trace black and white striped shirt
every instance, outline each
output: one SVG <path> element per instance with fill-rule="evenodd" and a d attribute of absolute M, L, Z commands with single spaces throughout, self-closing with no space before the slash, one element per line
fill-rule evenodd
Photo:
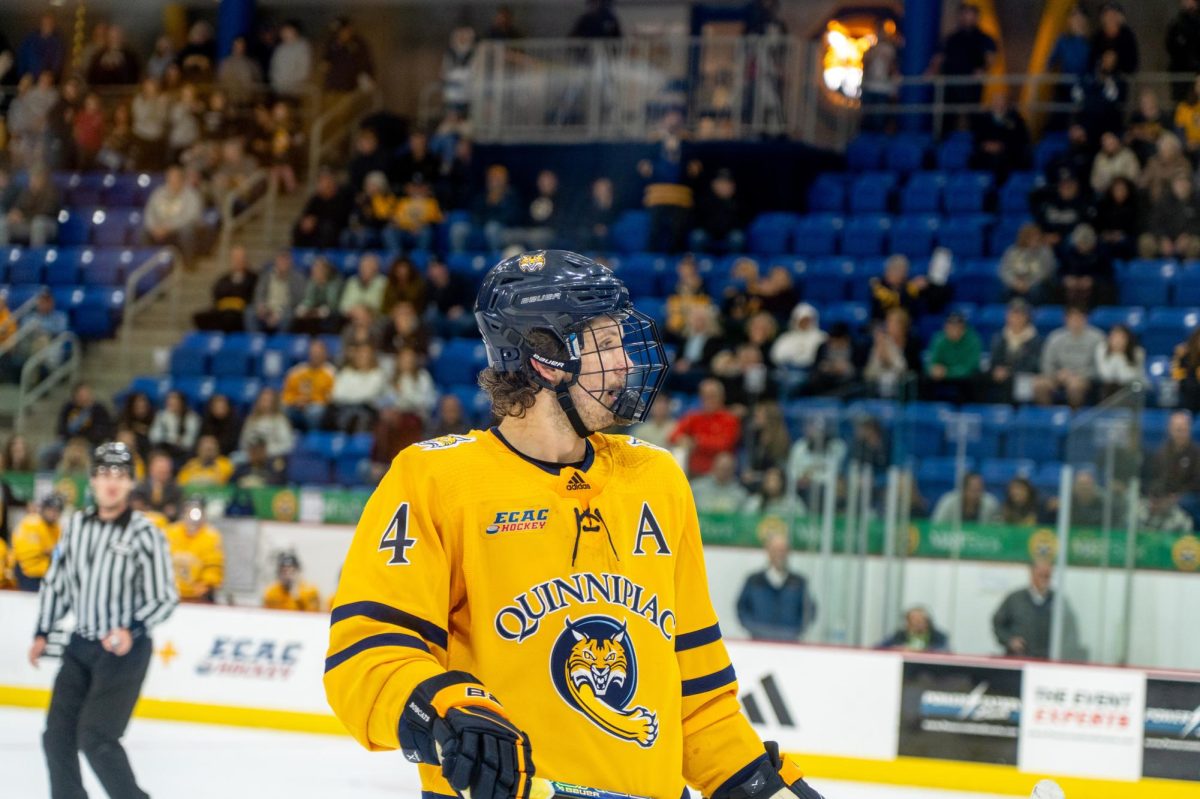
<path fill-rule="evenodd" d="M 168 544 L 162 532 L 141 513 L 128 509 L 114 521 L 102 521 L 93 509 L 73 513 L 57 547 L 53 562 L 41 585 L 36 635 L 47 635 L 68 611 L 74 611 L 77 634 L 96 641 L 121 626 L 137 634 L 165 620 L 179 602 Z"/>

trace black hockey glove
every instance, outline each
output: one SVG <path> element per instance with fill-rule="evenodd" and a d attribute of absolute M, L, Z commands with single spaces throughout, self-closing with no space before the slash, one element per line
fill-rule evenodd
<path fill-rule="evenodd" d="M 420 683 L 410 696 L 400 717 L 399 738 L 405 757 L 411 762 L 440 763 L 443 775 L 459 795 L 469 792 L 471 799 L 527 799 L 534 769 L 529 739 L 508 718 L 500 703 L 471 675 L 465 672 L 448 672 Z"/>
<path fill-rule="evenodd" d="M 789 799 L 793 796 L 803 799 L 824 799 L 821 795 L 804 781 L 798 767 L 790 761 L 784 761 L 779 754 L 778 744 L 772 740 L 764 743 L 766 753 L 743 769 L 714 792 L 710 799 Z"/>

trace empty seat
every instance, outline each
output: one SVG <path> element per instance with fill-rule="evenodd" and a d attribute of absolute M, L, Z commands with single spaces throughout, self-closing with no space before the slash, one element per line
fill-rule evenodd
<path fill-rule="evenodd" d="M 844 258 L 825 258 L 813 261 L 806 272 L 803 282 L 803 296 L 806 301 L 818 305 L 843 302 L 847 300 L 847 286 L 853 280 L 855 272 L 855 261 Z"/>
<path fill-rule="evenodd" d="M 1002 302 L 1003 298 L 1003 285 L 999 275 L 999 264 L 996 259 L 970 258 L 955 264 L 955 272 L 952 282 L 954 289 L 954 298 L 960 301 L 985 305 Z"/>
<path fill-rule="evenodd" d="M 810 186 L 807 195 L 807 209 L 810 213 L 817 212 L 843 213 L 846 209 L 848 190 L 848 178 L 845 174 L 825 172 L 818 175 Z"/>
<path fill-rule="evenodd" d="M 612 240 L 614 245 L 619 251 L 628 253 L 642 251 L 646 249 L 649 242 L 650 224 L 648 212 L 640 210 L 623 211 L 612 227 Z"/>
<path fill-rule="evenodd" d="M 984 255 L 987 249 L 987 232 L 994 220 L 990 215 L 982 214 L 955 216 L 944 219 L 938 231 L 937 240 L 938 245 L 947 248 L 956 256 L 962 258 L 976 258 Z"/>
<path fill-rule="evenodd" d="M 996 256 L 1002 256 L 1005 250 L 1015 242 L 1020 228 L 1033 220 L 1027 216 L 1002 216 L 997 221 L 991 231 L 989 239 L 989 246 L 990 254 Z"/>
<path fill-rule="evenodd" d="M 902 134 L 893 136 L 889 139 L 885 150 L 884 165 L 889 170 L 901 173 L 911 173 L 923 167 L 930 144 L 929 136 Z"/>
<path fill-rule="evenodd" d="M 974 147 L 970 133 L 963 131 L 957 131 L 945 139 L 937 148 L 936 159 L 938 169 L 948 171 L 960 171 L 968 168 Z"/>
<path fill-rule="evenodd" d="M 841 231 L 844 225 L 844 219 L 839 215 L 831 213 L 811 213 L 800 218 L 795 225 L 792 252 L 806 256 L 827 256 L 836 254 Z"/>
<path fill-rule="evenodd" d="M 208 374 L 209 354 L 207 350 L 185 347 L 174 348 L 170 357 L 170 372 L 174 377 L 195 376 L 202 376 Z"/>
<path fill-rule="evenodd" d="M 1200 322 L 1200 308 L 1156 308 L 1150 310 L 1142 336 L 1142 344 L 1149 356 L 1171 355 L 1176 345 L 1184 342 Z"/>
<path fill-rule="evenodd" d="M 795 214 L 785 213 L 764 213 L 755 218 L 748 230 L 750 248 L 753 252 L 771 255 L 780 254 L 788 251 L 791 239 L 792 231 L 798 219 Z"/>
<path fill-rule="evenodd" d="M 890 218 L 883 214 L 868 214 L 849 218 L 844 223 L 841 249 L 843 255 L 864 256 L 878 256 L 884 254 L 885 237 L 890 227 Z"/>
<path fill-rule="evenodd" d="M 907 182 L 900 192 L 900 210 L 904 213 L 910 214 L 921 213 L 937 213 L 941 211 L 942 193 L 947 183 L 947 176 L 942 172 L 916 172 L 910 176 Z"/>
<path fill-rule="evenodd" d="M 887 211 L 891 195 L 896 183 L 896 177 L 894 173 L 884 172 L 880 173 L 865 173 L 859 176 L 853 181 L 850 192 L 850 212 L 857 214 L 882 212 Z"/>
<path fill-rule="evenodd" d="M 1121 304 L 1151 307 L 1167 305 L 1177 272 L 1177 266 L 1173 261 L 1159 260 L 1136 260 L 1117 267 L 1116 274 Z"/>
<path fill-rule="evenodd" d="M 1037 173 L 1031 172 L 1013 172 L 999 191 L 997 204 L 999 213 L 1009 215 L 1023 215 L 1029 212 L 1030 207 L 1029 198 L 1031 194 L 1039 184 L 1040 179 Z"/>
<path fill-rule="evenodd" d="M 1070 416 L 1070 410 L 1063 408 L 1049 408 L 1033 406 L 1021 407 L 1015 416 L 1006 443 L 1006 458 L 1027 458 L 1036 461 L 1061 460 L 1063 445 Z"/>
<path fill-rule="evenodd" d="M 890 252 L 902 254 L 912 258 L 927 258 L 932 252 L 935 238 L 941 223 L 940 217 L 931 213 L 921 215 L 906 215 L 897 217 L 890 227 Z"/>
<path fill-rule="evenodd" d="M 988 172 L 962 172 L 951 175 L 947 180 L 943 196 L 946 212 L 951 216 L 982 213 L 986 208 L 989 196 L 994 186 L 994 177 Z"/>
<path fill-rule="evenodd" d="M 884 152 L 886 138 L 880 134 L 860 134 L 847 145 L 846 154 L 847 164 L 851 170 L 858 171 L 876 170 L 883 166 Z"/>

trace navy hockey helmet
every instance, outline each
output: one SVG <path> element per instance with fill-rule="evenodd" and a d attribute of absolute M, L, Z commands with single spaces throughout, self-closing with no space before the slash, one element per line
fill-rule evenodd
<path fill-rule="evenodd" d="M 621 425 L 644 421 L 665 377 L 668 364 L 665 349 L 654 320 L 634 308 L 625 284 L 607 267 L 578 253 L 562 250 L 540 250 L 520 254 L 499 263 L 487 273 L 476 300 L 475 314 L 487 351 L 489 366 L 497 372 L 526 371 L 536 383 L 553 391 L 577 434 L 584 437 L 596 431 L 586 430 L 567 392 L 584 375 L 601 375 L 600 387 L 584 391 L 611 412 Z M 603 358 L 585 372 L 584 356 L 588 351 L 602 352 L 592 321 L 607 317 L 620 329 L 620 344 L 630 365 L 622 374 L 604 367 Z M 532 360 L 567 373 L 570 377 L 555 386 L 547 382 L 529 365 Z M 538 347 L 530 338 L 536 332 L 550 335 L 555 343 L 554 352 Z"/>

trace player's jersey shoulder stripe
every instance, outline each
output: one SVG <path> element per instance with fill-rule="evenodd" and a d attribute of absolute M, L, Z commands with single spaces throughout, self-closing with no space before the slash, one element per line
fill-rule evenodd
<path fill-rule="evenodd" d="M 434 623 L 394 607 L 374 601 L 358 601 L 339 606 L 332 611 L 330 621 L 331 626 L 341 621 L 355 617 L 363 617 L 404 628 L 417 633 L 427 641 L 443 649 L 447 648 L 448 634 L 445 629 Z"/>
<path fill-rule="evenodd" d="M 708 692 L 725 686 L 732 683 L 736 680 L 736 675 L 732 664 L 717 672 L 693 679 L 683 680 L 681 684 L 681 690 L 682 696 L 691 696 Z"/>
<path fill-rule="evenodd" d="M 344 649 L 326 658 L 325 665 L 325 672 L 328 672 L 352 657 L 368 649 L 389 646 L 407 647 L 429 652 L 428 647 L 425 642 L 414 636 L 396 633 L 387 633 L 367 637 Z"/>
<path fill-rule="evenodd" d="M 718 622 L 709 627 L 687 633 L 676 635 L 674 646 L 676 652 L 684 651 L 700 647 L 721 640 L 721 633 Z"/>

